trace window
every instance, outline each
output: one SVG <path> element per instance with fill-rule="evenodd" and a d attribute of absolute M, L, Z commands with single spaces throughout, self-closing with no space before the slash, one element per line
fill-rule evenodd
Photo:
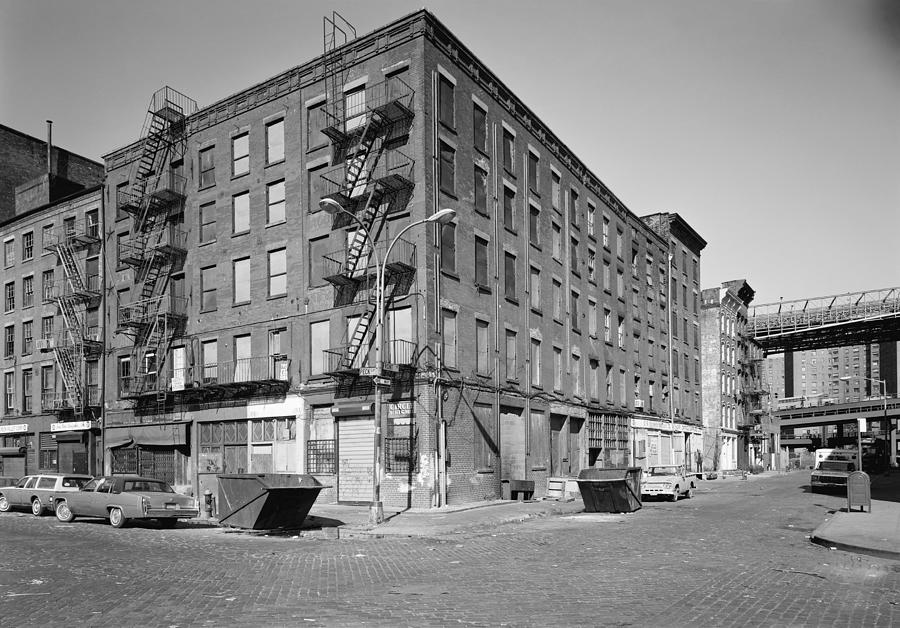
<path fill-rule="evenodd" d="M 345 131 L 349 132 L 363 125 L 366 119 L 366 91 L 364 85 L 351 91 L 345 92 L 344 97 L 345 119 Z"/>
<path fill-rule="evenodd" d="M 539 194 L 539 156 L 532 151 L 529 150 L 528 155 L 528 185 L 530 190 Z"/>
<path fill-rule="evenodd" d="M 442 192 L 455 196 L 455 149 L 447 143 L 442 140 L 439 143 L 440 162 L 439 160 L 439 185 Z"/>
<path fill-rule="evenodd" d="M 617 334 L 617 344 L 620 349 L 625 349 L 625 320 L 620 316 L 618 317 Z"/>
<path fill-rule="evenodd" d="M 570 239 L 570 247 L 569 251 L 570 255 L 570 268 L 573 273 L 580 276 L 579 268 L 579 264 L 578 249 L 579 243 L 578 239 L 574 237 Z"/>
<path fill-rule="evenodd" d="M 31 414 L 32 410 L 32 384 L 33 374 L 31 369 L 23 369 L 22 374 L 22 391 L 23 397 L 22 414 Z"/>
<path fill-rule="evenodd" d="M 600 396 L 600 378 L 599 361 L 591 359 L 589 362 L 590 373 L 589 378 L 589 394 L 591 398 L 597 400 Z"/>
<path fill-rule="evenodd" d="M 216 240 L 216 207 L 214 201 L 200 206 L 199 210 L 200 214 L 200 243 L 210 242 Z"/>
<path fill-rule="evenodd" d="M 605 381 L 606 391 L 605 391 L 607 403 L 615 403 L 614 395 L 613 374 L 613 367 L 607 364 L 605 367 Z"/>
<path fill-rule="evenodd" d="M 684 378 L 685 382 L 690 382 L 690 357 L 686 352 L 683 357 L 684 357 Z"/>
<path fill-rule="evenodd" d="M 440 75 L 438 88 L 439 106 L 439 122 L 451 129 L 455 128 L 455 87 L 452 81 L 444 75 Z"/>
<path fill-rule="evenodd" d="M 481 287 L 487 287 L 489 282 L 488 273 L 489 264 L 488 255 L 488 248 L 489 244 L 487 240 L 480 237 L 476 236 L 475 241 L 475 283 Z"/>
<path fill-rule="evenodd" d="M 476 372 L 482 374 L 488 374 L 490 370 L 490 355 L 489 332 L 489 324 L 487 321 L 476 319 Z"/>
<path fill-rule="evenodd" d="M 554 346 L 553 349 L 553 362 L 554 384 L 554 390 L 562 390 L 563 368 L 562 349 Z"/>
<path fill-rule="evenodd" d="M 606 292 L 610 292 L 611 288 L 611 269 L 610 265 L 608 261 L 604 260 L 603 265 L 603 288 Z"/>
<path fill-rule="evenodd" d="M 555 279 L 552 282 L 553 316 L 555 320 L 560 321 L 562 320 L 562 295 L 561 297 L 562 288 L 561 283 Z"/>
<path fill-rule="evenodd" d="M 24 321 L 22 327 L 22 355 L 28 355 L 32 353 L 33 349 L 33 321 Z"/>
<path fill-rule="evenodd" d="M 441 226 L 441 249 L 440 253 L 441 265 L 441 270 L 445 272 L 456 273 L 456 242 L 455 238 L 456 224 L 451 222 Z"/>
<path fill-rule="evenodd" d="M 284 222 L 286 218 L 285 205 L 285 180 L 267 184 L 267 224 L 272 224 Z"/>
<path fill-rule="evenodd" d="M 617 295 L 619 299 L 624 299 L 625 288 L 624 281 L 624 274 L 622 270 L 618 268 L 617 273 Z"/>
<path fill-rule="evenodd" d="M 616 245 L 616 253 L 618 258 L 622 259 L 623 253 L 623 233 L 621 230 L 617 230 Z"/>
<path fill-rule="evenodd" d="M 54 369 L 52 365 L 41 366 L 40 375 L 41 397 L 41 408 L 46 410 L 51 408 L 55 390 L 54 373 Z"/>
<path fill-rule="evenodd" d="M 505 332 L 505 349 L 506 353 L 505 357 L 506 375 L 507 380 L 518 380 L 517 351 L 517 332 L 507 329 Z"/>
<path fill-rule="evenodd" d="M 237 234 L 246 232 L 250 230 L 250 213 L 249 192 L 246 192 L 233 196 L 233 233 Z"/>
<path fill-rule="evenodd" d="M 589 320 L 588 331 L 590 336 L 596 339 L 598 330 L 598 305 L 595 299 L 589 298 L 588 311 L 588 322 Z"/>
<path fill-rule="evenodd" d="M 494 421 L 494 414 L 491 405 L 474 405 L 473 412 L 473 419 L 474 466 L 476 470 L 490 471 L 494 468 L 497 450 Z"/>
<path fill-rule="evenodd" d="M 594 249 L 590 248 L 588 249 L 587 268 L 587 276 L 588 280 L 592 282 L 596 282 L 596 253 Z"/>
<path fill-rule="evenodd" d="M 42 230 L 42 247 L 46 248 L 47 247 L 53 244 L 54 240 L 53 235 L 53 231 L 54 227 L 52 223 L 47 225 L 43 225 Z M 44 254 L 48 253 L 46 250 Z"/>
<path fill-rule="evenodd" d="M 268 252 L 268 267 L 269 285 L 268 289 L 270 297 L 286 295 L 287 289 L 287 284 L 286 249 L 283 248 Z"/>
<path fill-rule="evenodd" d="M 251 371 L 252 358 L 251 343 L 251 335 L 247 334 L 233 337 L 234 382 L 251 381 L 253 373 Z"/>
<path fill-rule="evenodd" d="M 503 195 L 503 205 L 504 227 L 511 231 L 515 231 L 515 190 L 504 184 Z"/>
<path fill-rule="evenodd" d="M 41 339 L 49 339 L 53 336 L 54 324 L 54 317 L 51 315 L 49 316 L 42 317 L 41 322 Z"/>
<path fill-rule="evenodd" d="M 310 324 L 310 375 L 320 375 L 324 373 L 328 366 L 326 353 L 325 352 L 330 346 L 330 321 L 326 320 L 324 321 L 314 322 Z"/>
<path fill-rule="evenodd" d="M 532 337 L 531 342 L 531 382 L 533 386 L 542 386 L 541 367 L 541 340 Z"/>
<path fill-rule="evenodd" d="M 609 250 L 609 236 L 610 222 L 608 218 L 604 215 L 602 225 L 602 243 L 605 249 Z"/>
<path fill-rule="evenodd" d="M 216 268 L 214 265 L 206 268 L 201 269 L 201 312 L 205 312 L 212 311 L 217 309 L 217 286 L 215 274 Z"/>
<path fill-rule="evenodd" d="M 560 226 L 554 222 L 552 225 L 552 256 L 557 260 L 561 260 L 561 243 L 562 235 Z"/>
<path fill-rule="evenodd" d="M 502 150 L 502 154 L 503 166 L 506 171 L 512 174 L 515 174 L 515 135 L 509 130 L 505 128 L 503 129 Z"/>
<path fill-rule="evenodd" d="M 587 229 L 590 236 L 595 236 L 595 230 L 596 206 L 589 200 L 587 204 Z"/>
<path fill-rule="evenodd" d="M 638 278 L 638 250 L 633 247 L 631 257 L 631 271 L 634 278 Z"/>
<path fill-rule="evenodd" d="M 5 284 L 4 291 L 4 308 L 6 312 L 11 311 L 15 309 L 15 282 L 9 282 Z"/>
<path fill-rule="evenodd" d="M 5 414 L 11 414 L 15 413 L 15 374 L 12 370 L 4 373 L 4 410 Z"/>
<path fill-rule="evenodd" d="M 551 197 L 552 207 L 558 211 L 560 211 L 561 205 L 561 182 L 560 175 L 551 170 Z"/>
<path fill-rule="evenodd" d="M 579 196 L 576 190 L 570 188 L 570 201 L 569 205 L 570 217 L 570 221 L 573 226 L 577 228 L 579 227 L 580 213 Z"/>
<path fill-rule="evenodd" d="M 22 235 L 22 260 L 25 261 L 33 259 L 33 250 L 34 236 L 33 232 L 27 232 Z"/>
<path fill-rule="evenodd" d="M 245 174 L 249 172 L 249 133 L 244 133 L 232 138 L 232 146 L 233 176 L 237 176 Z"/>
<path fill-rule="evenodd" d="M 323 146 L 327 143 L 327 136 L 322 132 L 326 125 L 325 101 L 321 102 L 311 106 L 307 109 L 307 146 L 309 150 Z"/>
<path fill-rule="evenodd" d="M 28 276 L 23 278 L 22 288 L 23 294 L 23 302 L 22 304 L 23 308 L 32 307 L 34 299 L 34 276 Z"/>
<path fill-rule="evenodd" d="M 530 283 L 529 287 L 530 291 L 530 304 L 532 309 L 540 311 L 541 307 L 541 273 L 539 269 L 532 266 L 530 269 Z"/>
<path fill-rule="evenodd" d="M 15 241 L 11 239 L 4 242 L 4 254 L 5 266 L 8 267 L 15 265 Z"/>
<path fill-rule="evenodd" d="M 131 379 L 131 360 L 130 356 L 120 356 L 118 362 L 118 396 L 121 398 L 127 395 L 130 390 L 129 386 Z"/>
<path fill-rule="evenodd" d="M 583 381 L 581 369 L 581 360 L 579 355 L 573 353 L 571 356 L 571 363 L 573 379 L 574 395 L 580 397 L 583 395 Z"/>
<path fill-rule="evenodd" d="M 96 238 L 100 238 L 99 211 L 96 209 L 86 212 L 85 217 L 86 226 L 85 227 L 85 232 L 89 237 Z"/>
<path fill-rule="evenodd" d="M 540 208 L 533 205 L 529 205 L 529 242 L 536 247 L 540 247 Z"/>
<path fill-rule="evenodd" d="M 486 153 L 488 149 L 487 112 L 478 105 L 473 103 L 473 121 L 474 147 Z"/>
<path fill-rule="evenodd" d="M 267 164 L 272 164 L 284 160 L 285 153 L 284 150 L 284 120 L 279 120 L 266 125 Z"/>
<path fill-rule="evenodd" d="M 443 366 L 456 369 L 458 365 L 458 343 L 457 312 L 450 310 L 442 309 L 442 333 L 443 355 Z"/>
<path fill-rule="evenodd" d="M 509 252 L 504 252 L 504 275 L 505 295 L 507 299 L 516 300 L 516 256 Z"/>
<path fill-rule="evenodd" d="M 201 189 L 216 185 L 215 176 L 214 147 L 209 147 L 199 151 L 200 187 Z M 127 185 L 127 183 L 122 185 Z"/>
<path fill-rule="evenodd" d="M 619 376 L 619 401 L 621 405 L 626 406 L 628 405 L 626 390 L 626 373 L 625 369 L 620 369 Z"/>
<path fill-rule="evenodd" d="M 214 383 L 218 381 L 218 368 L 217 345 L 216 339 L 201 341 L 202 381 L 205 383 Z"/>
<path fill-rule="evenodd" d="M 487 192 L 488 186 L 488 173 L 478 165 L 474 165 L 474 190 L 475 210 L 484 214 L 488 214 L 487 200 L 488 196 Z"/>
<path fill-rule="evenodd" d="M 570 294 L 570 324 L 572 329 L 577 332 L 580 328 L 579 323 L 580 318 L 579 313 L 579 293 L 573 290 Z"/>
<path fill-rule="evenodd" d="M 250 301 L 250 283 L 251 279 L 250 272 L 250 258 L 244 258 L 233 261 L 233 303 L 238 304 L 245 303 Z"/>

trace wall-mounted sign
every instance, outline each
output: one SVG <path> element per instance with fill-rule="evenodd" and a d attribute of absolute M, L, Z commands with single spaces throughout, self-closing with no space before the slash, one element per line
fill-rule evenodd
<path fill-rule="evenodd" d="M 94 427 L 94 421 L 73 421 L 69 422 L 51 423 L 51 432 L 80 431 L 89 430 Z"/>
<path fill-rule="evenodd" d="M 28 433 L 28 424 L 14 424 L 12 425 L 0 425 L 0 434 L 9 434 Z"/>
<path fill-rule="evenodd" d="M 393 402 L 388 404 L 388 417 L 390 418 L 411 417 L 413 412 L 412 403 L 411 401 L 405 401 L 403 402 Z"/>

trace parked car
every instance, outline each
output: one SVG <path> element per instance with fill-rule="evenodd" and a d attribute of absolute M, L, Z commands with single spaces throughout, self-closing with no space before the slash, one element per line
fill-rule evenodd
<path fill-rule="evenodd" d="M 648 497 L 667 497 L 672 501 L 676 501 L 682 496 L 688 498 L 692 497 L 693 491 L 696 487 L 696 481 L 694 477 L 685 475 L 684 466 L 667 465 L 651 467 L 642 479 L 641 488 L 642 499 Z"/>
<path fill-rule="evenodd" d="M 14 507 L 30 507 L 32 514 L 40 517 L 47 510 L 53 511 L 56 500 L 56 496 L 63 493 L 77 491 L 92 479 L 91 475 L 73 474 L 47 474 L 28 475 L 22 478 L 13 486 L 0 487 L 0 512 L 5 512 Z"/>
<path fill-rule="evenodd" d="M 107 518 L 114 527 L 121 528 L 131 519 L 155 519 L 162 527 L 173 527 L 179 518 L 194 518 L 199 514 L 194 498 L 176 493 L 168 483 L 157 479 L 130 475 L 96 477 L 79 491 L 58 497 L 55 506 L 56 515 L 59 520 L 66 523 L 71 522 L 76 516 Z"/>

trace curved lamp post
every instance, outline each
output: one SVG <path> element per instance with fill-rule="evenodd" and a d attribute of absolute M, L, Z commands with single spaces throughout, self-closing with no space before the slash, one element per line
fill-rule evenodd
<path fill-rule="evenodd" d="M 369 230 L 356 214 L 348 210 L 332 198 L 325 198 L 319 201 L 319 207 L 331 215 L 342 213 L 347 214 L 362 231 L 376 261 L 376 296 L 375 367 L 380 378 L 383 366 L 382 353 L 384 314 L 385 268 L 393 248 L 402 235 L 414 227 L 427 223 L 446 224 L 452 221 L 456 215 L 456 211 L 449 208 L 441 209 L 430 216 L 408 224 L 395 235 L 381 259 Z M 370 524 L 378 524 L 384 521 L 383 503 L 381 499 L 381 487 L 383 471 L 383 446 L 381 385 L 375 383 L 374 436 L 374 457 L 373 494 L 369 517 Z"/>

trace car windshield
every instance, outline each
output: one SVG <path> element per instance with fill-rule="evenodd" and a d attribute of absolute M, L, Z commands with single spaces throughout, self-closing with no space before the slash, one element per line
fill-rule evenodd
<path fill-rule="evenodd" d="M 650 476 L 659 476 L 676 475 L 677 471 L 676 467 L 668 466 L 661 467 L 654 467 L 650 469 Z"/>
<path fill-rule="evenodd" d="M 146 480 L 125 480 L 124 492 L 153 492 L 174 493 L 174 491 L 169 485 L 162 481 Z"/>
<path fill-rule="evenodd" d="M 93 479 L 85 483 L 81 488 L 81 490 L 86 491 L 95 491 L 100 480 L 101 479 Z"/>
<path fill-rule="evenodd" d="M 822 461 L 819 468 L 822 470 L 852 472 L 854 469 L 854 464 L 850 462 L 838 461 Z"/>

